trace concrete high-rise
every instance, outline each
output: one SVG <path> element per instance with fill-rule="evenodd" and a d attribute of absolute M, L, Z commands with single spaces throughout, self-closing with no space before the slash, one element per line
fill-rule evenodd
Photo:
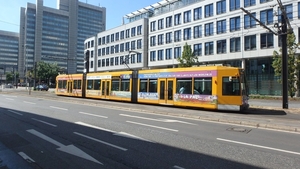
<path fill-rule="evenodd" d="M 95 6 L 74 0 L 57 0 L 57 9 L 47 7 L 43 6 L 43 0 L 36 0 L 36 4 L 28 3 L 26 8 L 21 7 L 20 18 L 20 40 L 19 47 L 18 70 L 23 78 L 26 70 L 34 69 L 34 64 L 40 61 L 43 61 L 47 63 L 57 63 L 60 68 L 65 69 L 65 73 L 73 73 L 82 72 L 84 67 L 83 63 L 84 59 L 84 41 L 85 39 L 105 30 L 106 28 L 106 8 Z"/>

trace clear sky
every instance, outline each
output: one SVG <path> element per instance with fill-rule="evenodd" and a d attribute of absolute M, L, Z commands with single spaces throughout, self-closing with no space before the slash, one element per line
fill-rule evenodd
<path fill-rule="evenodd" d="M 107 30 L 121 25 L 123 16 L 130 13 L 161 1 L 162 0 L 78 0 L 82 2 L 97 6 L 106 7 L 106 28 Z M 28 2 L 36 4 L 36 0 L 0 0 L 0 30 L 15 32 L 19 33 L 20 15 L 20 8 L 22 7 L 26 8 Z M 57 0 L 43 0 L 44 6 L 52 8 L 57 8 Z"/>

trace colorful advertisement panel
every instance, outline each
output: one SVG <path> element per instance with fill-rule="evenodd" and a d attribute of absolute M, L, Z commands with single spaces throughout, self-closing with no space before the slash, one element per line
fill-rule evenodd
<path fill-rule="evenodd" d="M 155 73 L 143 74 L 139 74 L 139 78 L 141 79 L 156 78 L 182 78 L 199 77 L 212 77 L 217 76 L 217 72 L 216 70 L 213 70 L 209 71 L 198 71 L 180 72 L 163 72 Z"/>

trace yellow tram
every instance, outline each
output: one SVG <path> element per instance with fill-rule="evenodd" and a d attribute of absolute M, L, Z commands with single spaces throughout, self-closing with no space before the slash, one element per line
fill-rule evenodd
<path fill-rule="evenodd" d="M 222 66 L 205 66 L 203 67 L 177 68 L 145 70 L 111 72 L 93 73 L 87 73 L 85 81 L 82 74 L 66 75 L 61 75 L 57 76 L 56 94 L 60 95 L 80 97 L 106 99 L 131 102 L 135 102 L 151 104 L 162 104 L 187 107 L 195 107 L 207 109 L 240 111 L 249 107 L 248 103 L 247 88 L 245 80 L 245 75 L 241 69 L 236 67 Z M 83 91 L 85 92 L 85 96 L 80 93 Z M 85 84 L 82 84 L 83 79 Z"/>

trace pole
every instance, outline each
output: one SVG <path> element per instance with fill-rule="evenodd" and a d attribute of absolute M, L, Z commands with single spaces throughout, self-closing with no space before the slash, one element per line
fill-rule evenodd
<path fill-rule="evenodd" d="M 27 44 L 25 44 L 25 79 L 26 89 L 28 89 L 27 82 Z"/>
<path fill-rule="evenodd" d="M 282 108 L 284 109 L 288 109 L 288 76 L 288 72 L 287 49 L 287 23 L 285 18 L 283 14 L 281 15 L 282 23 L 282 58 L 282 99 L 283 97 L 282 104 Z"/>

